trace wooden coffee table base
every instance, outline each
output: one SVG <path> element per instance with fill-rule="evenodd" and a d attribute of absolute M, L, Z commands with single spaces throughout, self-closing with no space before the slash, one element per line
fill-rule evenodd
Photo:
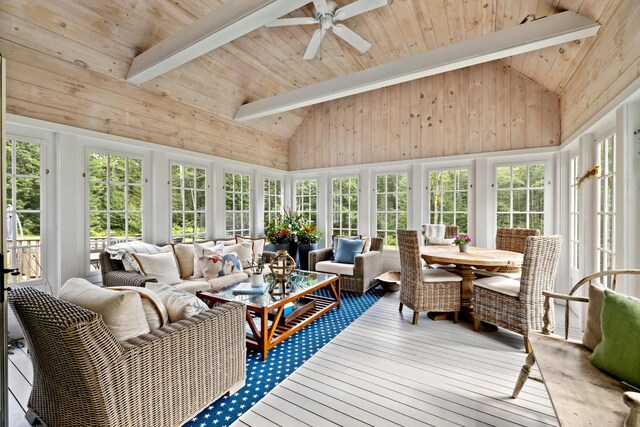
<path fill-rule="evenodd" d="M 292 296 L 265 307 L 258 307 L 247 304 L 246 319 L 251 331 L 251 336 L 247 335 L 246 341 L 247 347 L 262 352 L 263 361 L 267 359 L 268 350 L 272 348 L 334 308 L 340 309 L 340 287 L 339 276 L 319 286 L 312 287 L 305 293 L 297 293 Z M 284 310 L 284 305 L 302 297 L 315 300 L 315 308 L 299 316 L 286 324 L 278 324 Z M 227 300 L 217 297 L 215 293 L 203 292 L 198 292 L 198 297 L 205 301 L 210 307 L 216 302 L 226 302 Z M 326 297 L 310 294 L 320 288 L 326 288 L 330 291 L 331 297 Z M 270 328 L 268 324 L 268 313 L 277 310 Z"/>

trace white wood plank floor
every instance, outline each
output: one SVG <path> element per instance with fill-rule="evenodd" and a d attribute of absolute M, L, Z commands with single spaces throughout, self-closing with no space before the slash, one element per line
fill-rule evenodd
<path fill-rule="evenodd" d="M 411 325 L 412 310 L 405 308 L 403 316 L 398 313 L 398 292 L 384 297 L 291 375 L 236 422 L 236 426 L 389 426 L 514 425 L 533 426 L 557 424 L 544 385 L 529 380 L 517 400 L 510 399 L 510 394 L 525 357 L 521 336 L 502 330 L 491 333 L 474 333 L 469 324 L 430 320 L 423 313 L 417 326 Z M 33 368 L 26 348 L 15 349 L 9 357 L 9 426 L 24 427 L 29 425 L 24 417 L 33 379 Z M 556 306 L 557 323 L 561 323 L 564 307 Z M 570 337 L 580 337 L 578 328 L 570 330 Z M 577 326 L 576 318 L 571 323 Z"/>
<path fill-rule="evenodd" d="M 333 425 L 356 426 L 368 425 L 377 426 L 420 426 L 425 425 L 442 426 L 511 425 L 534 426 L 558 425 L 544 385 L 533 381 L 528 381 L 518 399 L 514 400 L 510 396 L 520 369 L 526 357 L 521 336 L 501 329 L 497 333 L 474 332 L 469 324 L 446 321 L 433 321 L 421 314 L 418 326 L 411 325 L 412 311 L 405 307 L 403 315 L 398 312 L 398 292 L 384 297 L 285 380 L 236 422 L 235 426 L 328 426 Z M 574 317 L 570 337 L 581 337 Z M 564 307 L 556 306 L 557 323 L 562 323 Z"/>

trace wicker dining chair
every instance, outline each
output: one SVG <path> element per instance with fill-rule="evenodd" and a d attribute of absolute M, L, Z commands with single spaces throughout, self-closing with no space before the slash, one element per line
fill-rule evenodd
<path fill-rule="evenodd" d="M 526 240 L 529 236 L 540 236 L 540 230 L 536 229 L 512 228 L 498 228 L 496 234 L 496 242 L 495 240 L 496 249 L 524 253 Z M 501 276 L 516 280 L 519 280 L 521 276 L 521 268 L 516 266 L 505 266 L 493 271 L 488 271 L 484 269 L 477 269 L 474 272 L 477 277 Z"/>
<path fill-rule="evenodd" d="M 461 282 L 462 278 L 450 272 L 438 269 L 422 269 L 419 248 L 419 239 L 417 230 L 397 230 L 397 238 L 400 256 L 401 270 L 400 278 L 401 282 L 399 311 L 402 312 L 403 304 L 414 311 L 412 323 L 417 325 L 419 313 L 432 311 L 445 312 L 454 312 L 454 322 L 457 322 L 460 308 L 461 288 Z"/>
<path fill-rule="evenodd" d="M 530 347 L 526 337 L 529 330 L 541 330 L 543 326 L 543 292 L 553 292 L 555 279 L 562 242 L 562 236 L 531 236 L 526 239 L 521 279 L 516 280 L 498 276 L 482 278 L 474 281 L 474 330 L 479 331 L 481 321 L 513 331 L 524 336 L 525 349 L 529 352 Z"/>

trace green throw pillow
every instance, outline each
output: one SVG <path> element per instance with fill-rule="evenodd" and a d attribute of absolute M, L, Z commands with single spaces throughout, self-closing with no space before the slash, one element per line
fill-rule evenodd
<path fill-rule="evenodd" d="M 622 380 L 640 388 L 640 304 L 615 293 L 609 290 L 605 290 L 605 298 L 601 316 L 602 341 L 596 347 L 589 359 L 592 364 L 602 370 Z"/>

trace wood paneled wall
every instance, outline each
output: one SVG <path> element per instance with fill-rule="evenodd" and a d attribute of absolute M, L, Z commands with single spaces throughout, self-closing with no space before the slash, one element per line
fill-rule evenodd
<path fill-rule="evenodd" d="M 559 101 L 557 96 L 500 62 L 495 61 L 316 105 L 312 108 L 290 141 L 290 169 L 295 170 L 443 156 L 559 145 L 560 132 Z"/>
<path fill-rule="evenodd" d="M 640 77 L 640 11 L 640 1 L 620 1 L 596 37 L 588 41 L 588 50 L 581 61 L 573 66 L 573 73 L 565 89 L 560 95 L 562 140 L 568 138 L 635 80 Z"/>

